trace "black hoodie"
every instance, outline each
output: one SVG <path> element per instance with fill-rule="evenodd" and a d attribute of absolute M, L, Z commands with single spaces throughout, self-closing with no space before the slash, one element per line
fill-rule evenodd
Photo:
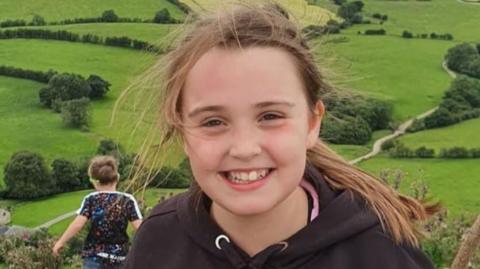
<path fill-rule="evenodd" d="M 403 245 L 396 245 L 382 229 L 376 216 L 365 204 L 363 200 L 347 191 L 337 192 L 333 191 L 314 167 L 307 165 L 304 178 L 314 185 L 319 195 L 320 211 L 317 218 L 288 239 L 268 247 L 256 255 L 251 257 L 229 240 L 222 229 L 212 220 L 208 211 L 209 200 L 204 198 L 202 206 L 195 207 L 188 192 L 170 199 L 156 206 L 148 218 L 141 224 L 126 262 L 126 268 L 146 268 L 187 269 L 191 268 L 238 269 L 292 269 L 296 268 L 315 269 L 428 269 L 435 268 L 419 249 Z"/>

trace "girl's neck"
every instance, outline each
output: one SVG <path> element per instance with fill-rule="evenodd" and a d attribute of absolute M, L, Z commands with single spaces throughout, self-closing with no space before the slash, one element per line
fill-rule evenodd
<path fill-rule="evenodd" d="M 278 205 L 269 211 L 259 215 L 249 216 L 239 216 L 233 214 L 219 206 L 214 202 L 212 203 L 211 212 L 213 218 L 218 224 L 240 248 L 252 257 L 270 245 L 277 243 L 288 238 L 307 225 L 308 221 L 308 200 L 305 192 L 301 187 L 297 187 L 287 198 Z"/>
<path fill-rule="evenodd" d="M 96 191 L 116 191 L 116 184 L 110 184 L 106 185 L 96 185 L 95 187 Z"/>

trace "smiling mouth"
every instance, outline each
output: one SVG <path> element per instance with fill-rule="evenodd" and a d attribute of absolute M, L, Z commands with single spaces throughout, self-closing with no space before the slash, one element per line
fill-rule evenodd
<path fill-rule="evenodd" d="M 238 184 L 247 184 L 264 179 L 265 178 L 275 169 L 271 168 L 266 168 L 264 169 L 258 169 L 247 172 L 245 171 L 230 171 L 220 172 L 220 173 L 224 178 L 233 183 Z"/>

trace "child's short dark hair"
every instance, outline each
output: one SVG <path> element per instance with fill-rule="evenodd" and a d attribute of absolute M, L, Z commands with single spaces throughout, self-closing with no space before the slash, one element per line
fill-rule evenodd
<path fill-rule="evenodd" d="M 95 156 L 91 161 L 88 170 L 89 177 L 95 180 L 99 181 L 99 183 L 103 185 L 112 183 L 119 180 L 118 167 L 117 162 L 114 157 L 110 156 Z"/>

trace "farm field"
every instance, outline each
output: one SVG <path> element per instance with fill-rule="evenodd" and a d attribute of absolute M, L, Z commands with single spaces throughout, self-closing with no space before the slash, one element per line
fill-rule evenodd
<path fill-rule="evenodd" d="M 101 15 L 103 11 L 113 9 L 119 17 L 123 17 L 149 19 L 153 17 L 156 11 L 167 8 L 175 18 L 183 18 L 184 14 L 172 4 L 165 0 L 141 0 L 141 2 L 108 0 L 97 1 L 93 0 L 66 0 L 62 1 L 34 0 L 21 0 L 17 1 L 2 1 L 0 4 L 0 17 L 2 20 L 7 19 L 21 19 L 30 20 L 35 13 L 45 18 L 46 21 L 56 21 L 64 19 L 82 18 L 89 17 L 97 17 Z"/>

